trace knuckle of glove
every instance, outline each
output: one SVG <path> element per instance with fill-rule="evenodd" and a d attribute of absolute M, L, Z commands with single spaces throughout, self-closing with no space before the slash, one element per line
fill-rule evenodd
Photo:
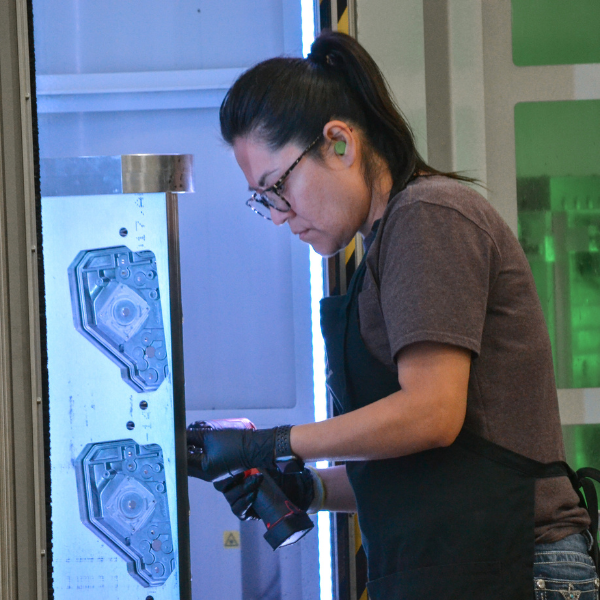
<path fill-rule="evenodd" d="M 266 471 L 288 499 L 295 505 L 302 510 L 307 510 L 310 506 L 314 498 L 314 490 L 311 470 L 306 468 L 300 473 L 283 474 L 276 468 L 272 469 L 266 469 Z"/>
<path fill-rule="evenodd" d="M 215 481 L 229 475 L 233 475 L 252 468 L 277 469 L 275 462 L 275 429 L 251 430 L 228 429 L 216 430 L 195 430 L 188 428 L 188 445 L 202 448 L 201 452 L 188 454 L 190 463 L 193 463 L 193 475 L 208 481 Z"/>
<path fill-rule="evenodd" d="M 204 473 L 202 465 L 202 455 L 197 452 L 188 450 L 187 459 L 188 471 L 188 475 L 191 476 L 202 479 L 204 479 Z"/>
<path fill-rule="evenodd" d="M 252 496 L 252 502 L 256 499 L 256 495 L 262 481 L 262 476 L 251 476 L 229 487 L 223 493 L 228 502 L 232 504 L 239 501 L 240 499 Z"/>
<path fill-rule="evenodd" d="M 311 504 L 314 498 L 314 490 L 312 478 L 312 474 L 309 469 L 305 469 L 300 473 L 288 474 L 282 476 L 282 482 L 280 486 L 285 495 L 301 510 L 307 510 Z"/>
<path fill-rule="evenodd" d="M 228 475 L 235 475 L 249 468 L 243 450 L 243 435 L 245 431 L 226 429 L 227 430 L 206 431 L 203 435 L 203 452 L 200 458 L 201 467 L 204 473 L 204 478 L 209 481 L 214 481 Z"/>
<path fill-rule="evenodd" d="M 244 482 L 244 475 L 241 473 L 232 477 L 229 477 L 213 482 L 213 485 L 216 490 L 224 494 L 235 488 L 240 485 Z"/>
<path fill-rule="evenodd" d="M 233 513 L 241 520 L 245 520 L 251 518 L 256 514 L 252 507 L 253 504 L 256 499 L 256 491 L 241 497 L 234 502 L 230 504 Z"/>
<path fill-rule="evenodd" d="M 216 489 L 222 492 L 230 506 L 233 513 L 241 520 L 256 519 L 258 516 L 252 507 L 256 499 L 257 493 L 263 478 L 260 474 L 250 476 L 244 479 L 244 474 L 239 475 L 222 481 L 224 482 L 216 482 L 214 485 Z"/>
<path fill-rule="evenodd" d="M 253 431 L 246 431 L 247 435 L 245 439 L 245 453 L 249 462 L 249 468 L 277 469 L 275 461 L 275 429 L 261 429 Z"/>
<path fill-rule="evenodd" d="M 205 432 L 201 429 L 196 427 L 196 423 L 192 423 L 186 430 L 186 434 L 187 444 L 192 446 L 201 447 L 203 446 L 203 436 Z"/>

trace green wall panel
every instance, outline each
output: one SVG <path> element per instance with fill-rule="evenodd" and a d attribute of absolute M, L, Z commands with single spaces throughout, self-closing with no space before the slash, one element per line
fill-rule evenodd
<path fill-rule="evenodd" d="M 532 269 L 551 337 L 558 388 L 600 387 L 600 101 L 543 102 L 522 103 L 515 106 L 515 125 L 519 238 Z"/>
<path fill-rule="evenodd" d="M 600 0 L 512 0 L 513 62 L 519 66 L 571 64 L 600 62 Z"/>

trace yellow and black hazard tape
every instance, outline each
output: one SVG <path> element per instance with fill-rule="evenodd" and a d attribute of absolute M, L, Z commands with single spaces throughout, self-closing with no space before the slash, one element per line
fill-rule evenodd
<path fill-rule="evenodd" d="M 337 0 L 337 31 L 348 34 L 350 34 L 349 17 L 349 13 L 348 0 Z"/>
<path fill-rule="evenodd" d="M 354 537 L 355 543 L 355 566 L 356 588 L 356 600 L 368 600 L 367 583 L 367 561 L 366 554 L 362 545 L 360 529 L 359 528 L 357 515 L 354 515 L 353 521 L 355 533 Z"/>

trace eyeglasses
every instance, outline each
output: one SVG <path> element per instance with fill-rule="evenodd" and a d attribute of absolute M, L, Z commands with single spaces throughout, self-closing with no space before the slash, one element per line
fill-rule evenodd
<path fill-rule="evenodd" d="M 251 197 L 246 201 L 246 205 L 263 218 L 271 220 L 270 210 L 273 209 L 283 213 L 287 212 L 292 208 L 287 201 L 281 194 L 283 183 L 305 155 L 313 148 L 320 139 L 322 134 L 319 135 L 300 155 L 295 161 L 280 178 L 276 183 L 261 192 L 254 192 Z"/>

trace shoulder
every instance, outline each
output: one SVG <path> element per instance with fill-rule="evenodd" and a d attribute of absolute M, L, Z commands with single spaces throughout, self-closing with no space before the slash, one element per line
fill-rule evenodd
<path fill-rule="evenodd" d="M 485 198 L 475 190 L 456 180 L 441 176 L 432 176 L 418 178 L 390 200 L 383 216 L 372 250 L 378 259 L 384 258 L 387 251 L 405 250 L 407 245 L 425 249 L 429 246 L 443 248 L 453 244 L 459 249 L 466 243 L 475 251 L 483 246 L 492 248 L 501 257 L 501 248 L 507 235 L 513 236 L 508 227 L 497 212 Z"/>
<path fill-rule="evenodd" d="M 481 194 L 458 181 L 443 176 L 419 177 L 391 199 L 381 220 L 377 234 L 367 254 L 367 288 L 373 283 L 379 286 L 385 273 L 391 271 L 394 278 L 398 269 L 431 272 L 434 266 L 445 266 L 459 276 L 464 269 L 485 268 L 493 279 L 500 267 L 506 238 L 513 235 L 498 213 Z"/>
<path fill-rule="evenodd" d="M 469 223 L 480 229 L 492 238 L 495 238 L 499 229 L 503 229 L 505 225 L 499 214 L 483 196 L 473 189 L 461 182 L 447 177 L 440 176 L 418 177 L 402 191 L 391 199 L 382 221 L 396 223 L 409 214 L 420 213 L 424 215 L 433 215 L 429 218 L 435 220 L 435 214 L 444 223 L 455 226 L 463 220 L 465 227 Z"/>

